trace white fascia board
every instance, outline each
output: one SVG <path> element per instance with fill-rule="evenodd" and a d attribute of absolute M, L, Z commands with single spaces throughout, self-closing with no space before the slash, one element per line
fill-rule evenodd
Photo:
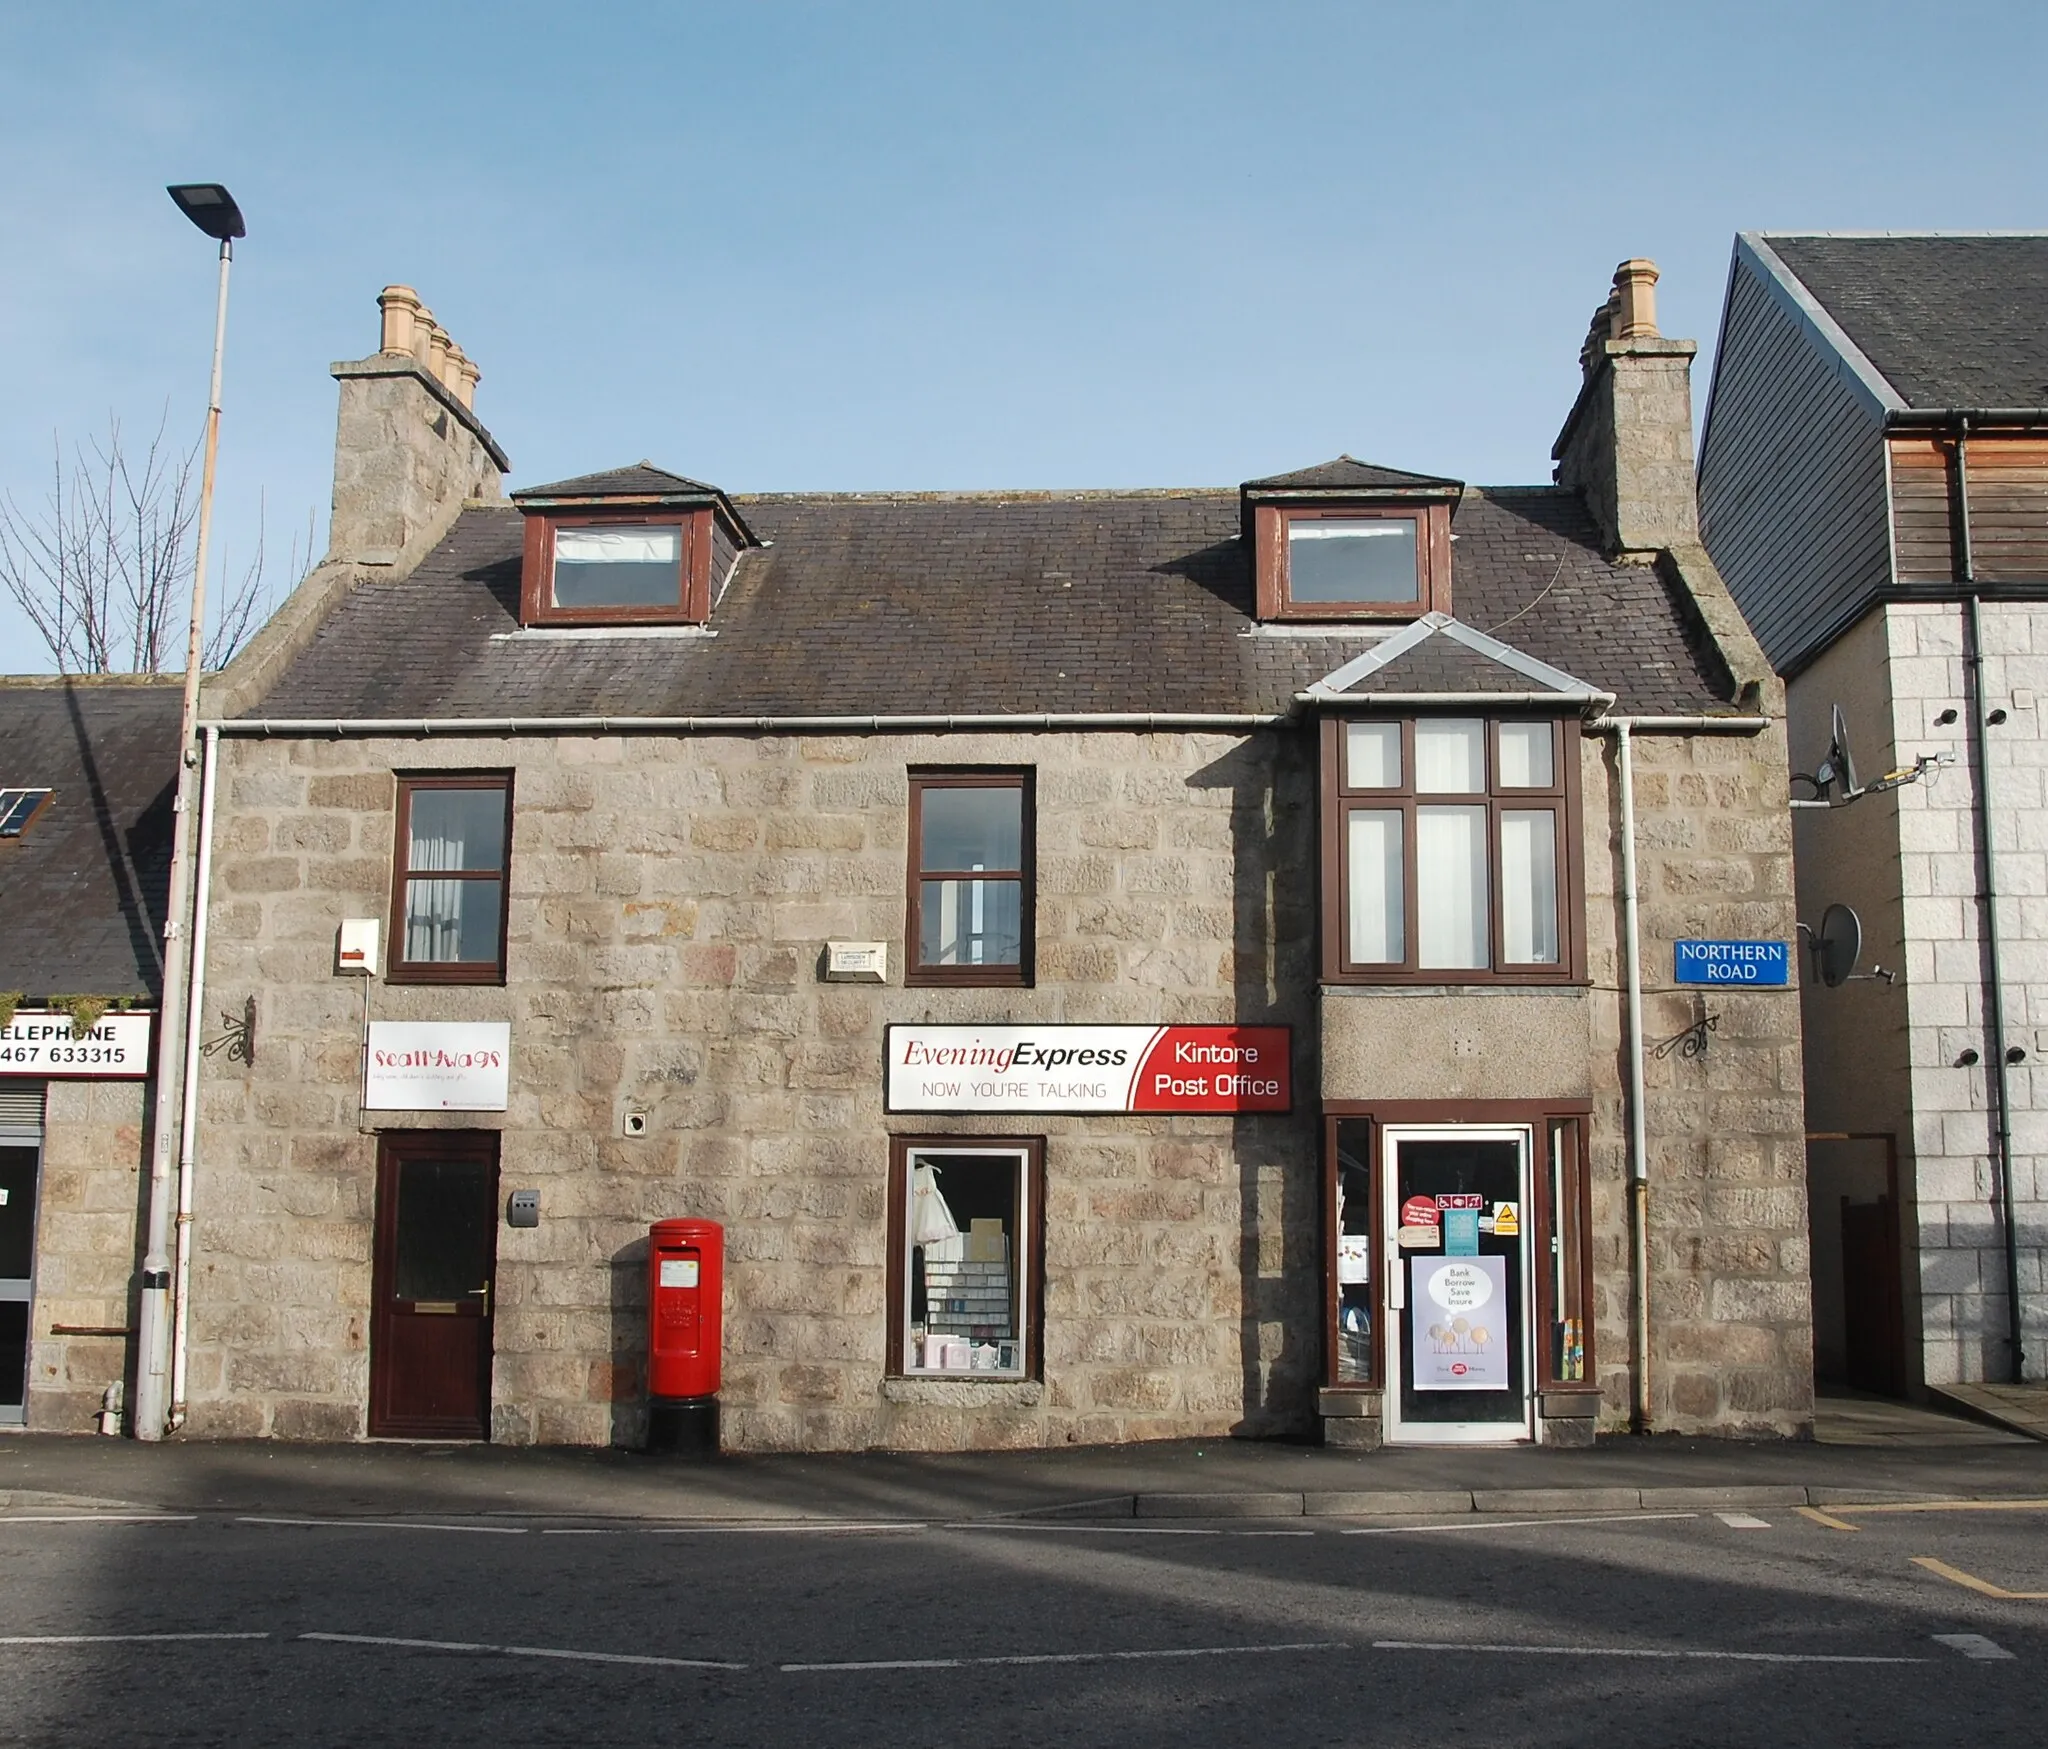
<path fill-rule="evenodd" d="M 1372 649 L 1355 657 L 1310 686 L 1307 694 L 1318 697 L 1341 696 L 1362 680 L 1423 642 L 1451 622 L 1449 616 L 1433 612 L 1423 616 Z"/>
<path fill-rule="evenodd" d="M 1517 674 L 1562 701 L 1582 702 L 1605 696 L 1597 688 L 1442 613 L 1430 613 L 1374 649 L 1362 654 L 1310 686 L 1303 696 L 1325 701 L 1355 698 L 1352 688 L 1435 635 L 1442 635 Z"/>

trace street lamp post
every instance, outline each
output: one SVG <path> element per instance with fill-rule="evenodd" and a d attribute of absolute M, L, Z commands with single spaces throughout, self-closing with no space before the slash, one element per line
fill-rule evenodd
<path fill-rule="evenodd" d="M 139 1304 L 137 1386 L 131 1426 L 137 1439 L 159 1441 L 168 1430 L 172 1267 L 173 1163 L 183 1098 L 193 1095 L 180 1076 L 185 1030 L 192 1022 L 185 997 L 191 974 L 190 866 L 196 847 L 189 844 L 195 735 L 203 657 L 206 576 L 221 406 L 222 361 L 233 241 L 247 234 L 242 214 L 226 188 L 218 184 L 171 185 L 167 191 L 191 223 L 218 242 L 219 269 L 212 362 L 179 741 L 179 772 L 166 913 L 163 991 L 156 1038 L 154 1122 L 147 1235 Z M 187 1235 L 176 1235 L 182 1249 Z"/>

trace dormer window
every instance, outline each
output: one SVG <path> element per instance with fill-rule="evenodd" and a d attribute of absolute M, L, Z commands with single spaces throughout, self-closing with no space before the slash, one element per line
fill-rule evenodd
<path fill-rule="evenodd" d="M 584 523 L 553 519 L 548 604 L 551 610 L 576 612 L 640 608 L 679 610 L 684 601 L 686 523 Z"/>
<path fill-rule="evenodd" d="M 1422 516 L 1416 513 L 1340 511 L 1282 511 L 1281 518 L 1285 533 L 1284 592 L 1289 605 L 1417 606 L 1422 593 Z"/>
<path fill-rule="evenodd" d="M 1450 511 L 1463 489 L 1458 482 L 1381 468 L 1347 458 L 1244 485 L 1245 533 L 1255 550 L 1258 616 L 1262 619 L 1415 619 L 1428 612 L 1450 612 Z"/>
<path fill-rule="evenodd" d="M 644 464 L 513 493 L 513 502 L 527 517 L 520 618 L 528 627 L 703 625 L 743 551 L 759 544 L 724 493 L 716 488 Z"/>

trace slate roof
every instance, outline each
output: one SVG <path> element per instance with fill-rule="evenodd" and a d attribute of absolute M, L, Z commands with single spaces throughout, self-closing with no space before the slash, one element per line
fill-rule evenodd
<path fill-rule="evenodd" d="M 1347 454 L 1327 462 L 1245 483 L 1242 489 L 1247 492 L 1339 489 L 1384 491 L 1407 490 L 1434 492 L 1461 490 L 1463 482 L 1440 477 L 1418 474 L 1363 462 Z"/>
<path fill-rule="evenodd" d="M 602 474 L 579 474 L 572 480 L 556 480 L 545 486 L 523 486 L 511 496 L 515 503 L 530 498 L 634 498 L 689 497 L 721 498 L 726 495 L 715 486 L 708 486 L 701 480 L 691 480 L 645 461 L 622 468 L 607 468 Z"/>
<path fill-rule="evenodd" d="M 178 684 L 0 680 L 0 787 L 49 787 L 55 792 L 19 839 L 0 840 L 0 988 L 30 995 L 154 996 L 160 988 L 159 950 L 166 903 L 181 696 Z"/>
<path fill-rule="evenodd" d="M 2048 234 L 1981 236 L 1954 235 L 1838 236 L 1765 233 L 1763 238 L 1911 407 L 1917 409 L 2048 408 Z"/>
<path fill-rule="evenodd" d="M 364 583 L 342 602 L 250 716 L 282 719 L 1098 712 L 1280 713 L 1308 686 L 1384 638 L 1384 627 L 1255 628 L 1251 568 L 1239 530 L 1240 496 L 1236 489 L 1149 493 L 755 497 L 736 500 L 765 546 L 743 554 L 710 619 L 714 636 L 597 637 L 517 628 L 522 518 L 509 508 L 471 509 L 410 577 Z M 1717 657 L 1690 646 L 1679 611 L 1653 568 L 1611 565 L 1576 493 L 1542 487 L 1466 494 L 1454 518 L 1452 609 L 1460 619 L 1618 696 L 1617 709 L 1648 714 L 1707 712 L 1729 700 Z"/>

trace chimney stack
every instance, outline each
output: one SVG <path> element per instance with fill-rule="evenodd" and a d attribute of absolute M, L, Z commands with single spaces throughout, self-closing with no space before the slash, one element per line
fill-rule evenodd
<path fill-rule="evenodd" d="M 1660 550 L 1698 544 L 1690 378 L 1696 342 L 1663 338 L 1657 328 L 1654 289 L 1660 274 L 1652 261 L 1635 257 L 1618 265 L 1608 297 L 1596 311 L 1580 355 L 1584 384 L 1552 452 L 1557 483 L 1579 489 L 1614 554 L 1648 560 Z"/>
<path fill-rule="evenodd" d="M 508 462 L 474 412 L 475 388 L 481 374 L 411 287 L 393 284 L 379 292 L 379 350 L 369 358 L 332 365 L 341 387 L 329 559 L 364 566 L 407 566 L 444 533 L 467 499 L 500 497 Z"/>

